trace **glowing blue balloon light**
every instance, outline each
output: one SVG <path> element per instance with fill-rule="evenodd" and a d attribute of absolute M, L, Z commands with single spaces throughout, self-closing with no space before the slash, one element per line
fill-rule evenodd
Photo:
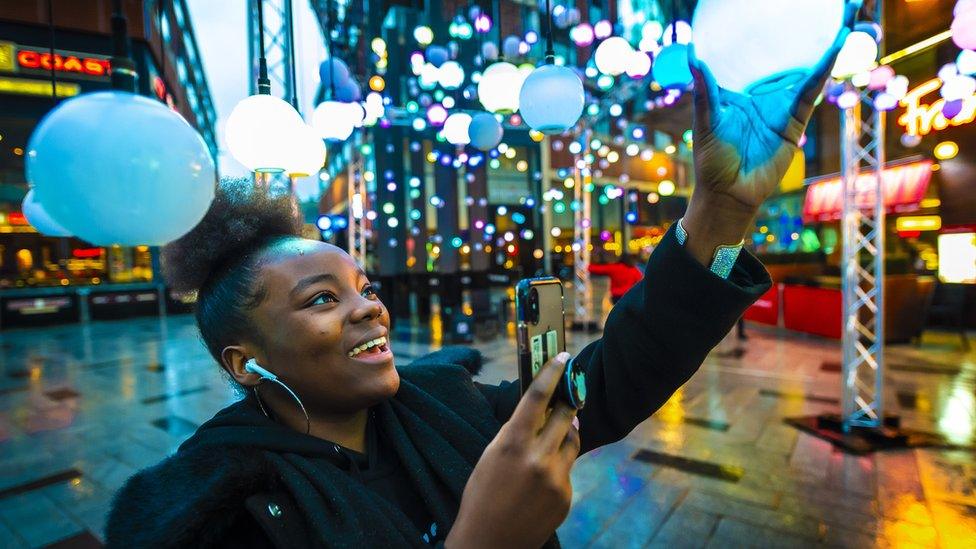
<path fill-rule="evenodd" d="M 158 101 L 126 92 L 110 91 L 82 95 L 63 102 L 43 119 L 29 140 L 26 161 L 27 178 L 34 188 L 36 199 L 53 220 L 75 236 L 97 245 L 163 245 L 184 235 L 202 219 L 214 197 L 216 178 L 214 162 L 203 139 L 182 117 Z"/>
<path fill-rule="evenodd" d="M 486 151 L 491 150 L 500 143 L 504 132 L 503 128 L 498 120 L 490 113 L 483 112 L 473 116 L 468 129 L 471 145 L 481 150 Z"/>
<path fill-rule="evenodd" d="M 583 84 L 578 75 L 570 68 L 553 65 L 545 65 L 534 69 L 523 84 L 519 98 L 520 112 L 523 119 L 531 128 L 542 133 L 553 134 L 560 133 L 576 124 L 583 111 L 585 100 Z"/>
<path fill-rule="evenodd" d="M 663 88 L 676 89 L 684 89 L 692 83 L 693 77 L 688 65 L 689 56 L 688 51 L 688 46 L 681 44 L 673 44 L 662 49 L 656 59 L 652 68 L 654 80 L 658 82 Z"/>
<path fill-rule="evenodd" d="M 72 234 L 52 219 L 35 199 L 34 190 L 30 189 L 23 200 L 22 207 L 22 212 L 27 220 L 40 234 L 55 237 L 68 237 Z"/>
<path fill-rule="evenodd" d="M 811 69 L 817 65 L 833 44 L 843 24 L 845 0 L 795 0 L 788 2 L 781 0 L 701 0 L 697 5 L 693 22 L 693 32 L 696 56 L 708 66 L 720 86 L 730 91 L 748 94 L 761 94 L 792 85 L 805 79 Z"/>

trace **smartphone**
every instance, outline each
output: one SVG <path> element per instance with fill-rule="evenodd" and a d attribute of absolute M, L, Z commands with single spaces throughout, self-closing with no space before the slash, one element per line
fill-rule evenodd
<path fill-rule="evenodd" d="M 564 297 L 562 283 L 557 277 L 524 279 L 518 282 L 515 289 L 515 301 L 517 324 L 517 337 L 520 385 L 523 394 L 544 365 L 559 353 L 566 350 Z M 577 409 L 582 408 L 585 401 L 585 372 L 571 359 L 554 397 Z"/>

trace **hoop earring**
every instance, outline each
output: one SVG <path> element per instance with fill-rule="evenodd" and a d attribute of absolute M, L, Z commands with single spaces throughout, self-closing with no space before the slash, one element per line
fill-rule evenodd
<path fill-rule="evenodd" d="M 287 385 L 276 378 L 270 377 L 261 377 L 261 380 L 268 380 L 277 383 L 291 395 L 291 396 L 297 403 L 304 415 L 306 420 L 306 435 L 310 434 L 310 418 L 300 398 Z M 261 398 L 258 389 L 258 384 L 253 387 L 260 408 L 266 417 L 270 418 Z"/>

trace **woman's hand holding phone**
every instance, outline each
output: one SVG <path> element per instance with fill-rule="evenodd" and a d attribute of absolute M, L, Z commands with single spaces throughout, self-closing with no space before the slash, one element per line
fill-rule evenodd
<path fill-rule="evenodd" d="M 553 408 L 548 407 L 569 359 L 568 353 L 563 352 L 547 363 L 531 384 L 512 415 L 483 453 L 465 487 L 458 515 L 445 543 L 447 548 L 512 547 L 538 548 L 545 543 L 569 512 L 572 496 L 572 488 L 569 475 L 581 446 L 575 420 L 576 410 L 560 402 Z"/>

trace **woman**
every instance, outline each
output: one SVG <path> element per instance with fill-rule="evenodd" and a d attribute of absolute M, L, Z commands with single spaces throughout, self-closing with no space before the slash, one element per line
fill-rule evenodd
<path fill-rule="evenodd" d="M 107 526 L 107 544 L 118 547 L 173 546 L 385 547 L 442 544 L 448 547 L 533 547 L 556 544 L 554 531 L 568 513 L 571 497 L 570 470 L 577 454 L 622 439 L 686 381 L 746 308 L 765 291 L 770 282 L 762 266 L 745 251 L 725 267 L 713 261 L 717 249 L 740 242 L 762 200 L 777 186 L 797 146 L 836 48 L 803 86 L 752 99 L 720 91 L 704 66 L 692 59 L 695 78 L 695 161 L 698 181 L 685 218 L 665 236 L 647 264 L 646 276 L 612 310 L 602 338 L 586 347 L 575 359 L 585 365 L 588 401 L 578 415 L 561 404 L 548 413 L 547 406 L 566 361 L 565 352 L 547 365 L 521 400 L 517 381 L 488 386 L 471 381 L 481 355 L 466 349 L 446 349 L 396 369 L 388 336 L 389 316 L 361 270 L 342 249 L 300 238 L 290 208 L 242 185 L 225 184 L 201 225 L 164 251 L 165 270 L 174 289 L 199 291 L 196 316 L 203 340 L 217 362 L 248 395 L 207 422 L 168 459 L 132 477 L 117 495 Z"/>
<path fill-rule="evenodd" d="M 632 256 L 628 254 L 623 254 L 618 261 L 613 263 L 591 264 L 589 267 L 589 273 L 600 276 L 608 276 L 610 279 L 610 286 L 611 302 L 615 304 L 635 285 L 643 278 L 644 274 L 635 264 Z"/>

